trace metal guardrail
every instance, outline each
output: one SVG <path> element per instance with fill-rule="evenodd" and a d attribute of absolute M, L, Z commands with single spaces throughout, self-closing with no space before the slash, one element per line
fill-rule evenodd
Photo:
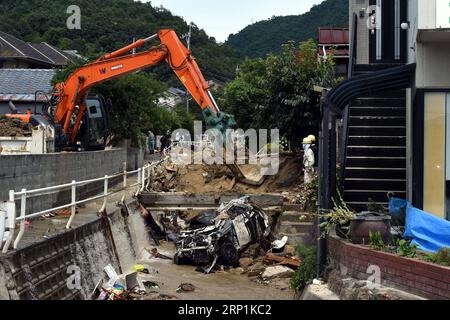
<path fill-rule="evenodd" d="M 123 191 L 121 202 L 125 202 L 126 193 L 129 189 L 137 186 L 136 195 L 144 190 L 149 185 L 152 174 L 155 168 L 166 161 L 166 158 L 157 162 L 151 163 L 133 171 L 126 171 L 126 162 L 122 172 L 94 179 L 79 181 L 74 180 L 70 183 L 32 190 L 23 189 L 18 192 L 10 189 L 9 196 L 9 200 L 0 207 L 0 247 L 3 253 L 7 253 L 12 243 L 14 249 L 17 249 L 19 244 L 22 239 L 25 232 L 26 222 L 29 219 L 39 218 L 52 212 L 70 208 L 71 214 L 65 229 L 70 229 L 76 215 L 76 207 L 83 204 L 103 198 L 103 203 L 99 212 L 103 212 L 106 208 L 108 197 Z M 51 192 L 57 192 L 71 188 L 71 202 L 65 205 L 30 214 L 27 214 L 27 199 L 31 196 L 41 195 L 44 196 Z M 77 200 L 77 187 L 104 181 L 104 188 L 103 193 L 86 199 Z M 109 185 L 109 180 L 123 177 L 122 187 L 114 192 Z M 136 181 L 129 185 L 129 176 L 137 175 Z M 17 216 L 16 200 L 20 200 L 20 210 L 19 216 Z M 14 237 L 17 223 L 19 226 L 19 231 L 14 241 Z M 3 240 L 7 230 L 9 232 L 3 246 Z"/>

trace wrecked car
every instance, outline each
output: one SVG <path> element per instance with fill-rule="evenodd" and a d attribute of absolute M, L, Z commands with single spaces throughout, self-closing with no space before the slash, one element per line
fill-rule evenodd
<path fill-rule="evenodd" d="M 273 236 L 270 229 L 267 215 L 259 208 L 254 204 L 250 202 L 248 196 L 244 198 L 233 200 L 226 204 L 224 204 L 215 212 L 208 212 L 201 215 L 191 222 L 191 227 L 187 230 L 182 230 L 179 235 L 176 244 L 177 251 L 174 257 L 174 262 L 179 265 L 184 264 L 189 264 L 201 267 L 205 267 L 202 271 L 209 274 L 217 264 L 236 268 L 239 264 L 240 254 L 250 245 L 257 243 L 265 250 L 269 249 L 273 240 Z"/>

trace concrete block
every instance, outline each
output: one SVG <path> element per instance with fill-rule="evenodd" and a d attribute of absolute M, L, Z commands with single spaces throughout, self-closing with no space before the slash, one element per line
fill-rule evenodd
<path fill-rule="evenodd" d="M 312 301 L 323 300 L 330 300 L 328 301 L 340 300 L 338 296 L 333 292 L 330 290 L 326 284 L 322 284 L 324 285 L 310 285 L 304 289 L 304 290 L 301 296 L 300 300 Z"/>

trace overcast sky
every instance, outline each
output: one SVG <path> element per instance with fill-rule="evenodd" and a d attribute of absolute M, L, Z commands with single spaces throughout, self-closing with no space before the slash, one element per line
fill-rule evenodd
<path fill-rule="evenodd" d="M 296 15 L 309 11 L 312 5 L 321 3 L 324 0 L 149 0 L 154 6 L 158 6 L 162 5 L 176 15 L 181 16 L 188 22 L 193 22 L 198 26 L 206 31 L 210 36 L 214 36 L 217 41 L 225 41 L 230 33 L 236 33 L 244 28 L 248 25 L 258 21 L 267 19 L 273 16 Z"/>

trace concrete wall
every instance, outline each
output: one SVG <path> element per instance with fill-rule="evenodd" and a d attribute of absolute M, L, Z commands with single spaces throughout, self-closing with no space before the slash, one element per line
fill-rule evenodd
<path fill-rule="evenodd" d="M 150 245 L 144 223 L 137 209 L 137 203 L 133 201 L 127 204 L 131 215 L 125 218 L 119 209 L 109 215 L 110 223 L 117 252 L 118 260 L 114 253 L 111 238 L 109 237 L 107 225 L 103 219 L 99 218 L 93 222 L 82 226 L 18 251 L 12 252 L 5 256 L 0 256 L 0 300 L 52 300 L 71 299 L 84 300 L 89 299 L 91 294 L 99 280 L 104 278 L 103 268 L 110 264 L 119 272 L 119 264 L 125 273 L 134 263 L 144 247 Z M 81 281 L 79 288 L 68 287 L 74 282 L 69 277 L 75 273 L 68 268 L 78 268 Z"/>
<path fill-rule="evenodd" d="M 128 171 L 132 171 L 137 169 L 143 166 L 144 162 L 145 154 L 144 150 L 139 149 L 135 148 L 127 148 L 127 159 L 126 157 L 127 165 L 127 169 Z"/>
<path fill-rule="evenodd" d="M 139 161 L 135 161 L 136 155 L 132 151 L 127 158 L 127 151 L 123 149 L 116 149 L 107 151 L 75 153 L 64 153 L 41 155 L 22 155 L 0 156 L 0 201 L 8 200 L 8 196 L 9 190 L 19 191 L 23 188 L 29 189 L 34 189 L 69 183 L 73 180 L 81 181 L 100 177 L 113 174 L 123 170 L 123 164 L 128 158 L 134 160 L 130 165 L 134 171 L 135 166 L 143 163 Z M 70 190 L 66 190 L 58 193 L 51 193 L 45 196 L 35 197 L 29 197 L 27 205 L 28 209 L 28 213 L 36 212 L 70 202 Z M 103 183 L 96 183 L 78 188 L 77 198 L 86 197 L 101 192 Z"/>
<path fill-rule="evenodd" d="M 350 35 L 352 32 L 353 25 L 352 21 L 353 13 L 356 13 L 358 17 L 357 52 L 357 64 L 369 64 L 369 31 L 367 27 L 367 19 L 369 19 L 368 12 L 367 10 L 369 6 L 369 0 L 349 0 L 349 11 L 350 9 L 349 17 Z M 359 14 L 362 9 L 365 13 L 364 18 L 360 18 Z"/>
<path fill-rule="evenodd" d="M 432 43 L 417 43 L 417 59 L 416 82 L 417 88 L 450 88 L 450 61 L 448 58 L 450 50 L 450 42 L 436 43 Z"/>
<path fill-rule="evenodd" d="M 408 46 L 407 55 L 407 59 L 408 63 L 412 63 L 416 62 L 416 54 L 418 26 L 419 21 L 418 16 L 418 0 L 409 0 L 408 3 L 408 15 L 407 13 L 409 24 L 410 22 L 410 27 L 408 31 L 407 39 L 407 48 Z"/>

